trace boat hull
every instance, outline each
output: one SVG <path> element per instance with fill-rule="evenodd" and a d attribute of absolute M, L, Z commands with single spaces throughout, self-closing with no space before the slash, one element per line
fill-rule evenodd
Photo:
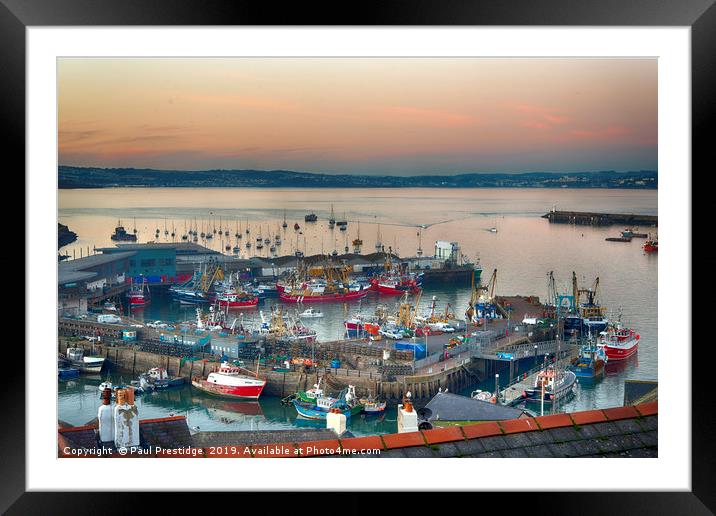
<path fill-rule="evenodd" d="M 609 361 L 624 360 L 634 355 L 638 350 L 638 340 L 634 344 L 628 347 L 624 347 L 620 346 L 618 347 L 607 345 L 604 346 L 605 353 Z"/>
<path fill-rule="evenodd" d="M 318 420 L 326 420 L 329 410 L 321 408 L 312 403 L 303 402 L 297 399 L 291 400 L 299 416 L 307 419 Z M 352 409 L 348 409 L 340 412 L 348 418 L 352 415 Z"/>
<path fill-rule="evenodd" d="M 593 378 L 603 373 L 605 363 L 602 359 L 597 359 L 593 361 L 590 359 L 585 360 L 579 360 L 573 365 L 569 367 L 569 370 L 573 372 L 577 378 Z"/>
<path fill-rule="evenodd" d="M 576 376 L 574 372 L 568 370 L 565 374 L 566 376 L 562 384 L 557 388 L 555 392 L 545 391 L 544 396 L 544 403 L 551 403 L 567 396 L 572 393 L 576 382 Z M 532 388 L 534 389 L 527 389 L 524 393 L 525 398 L 530 401 L 541 401 L 542 395 L 541 389 Z"/>
<path fill-rule="evenodd" d="M 361 299 L 367 295 L 368 290 L 361 290 L 352 292 L 336 294 L 308 295 L 294 295 L 282 292 L 279 295 L 280 300 L 285 302 L 294 303 L 333 302 L 353 301 Z"/>
<path fill-rule="evenodd" d="M 376 283 L 372 285 L 371 289 L 379 294 L 400 296 L 406 293 L 416 294 L 416 293 L 420 292 L 421 288 L 417 286 L 408 286 L 404 287 L 400 286 L 392 286 L 384 284 Z"/>
<path fill-rule="evenodd" d="M 227 398 L 242 399 L 258 399 L 260 396 L 265 386 L 265 382 L 261 385 L 235 386 L 222 385 L 210 383 L 202 379 L 192 379 L 192 386 L 206 393 Z"/>
<path fill-rule="evenodd" d="M 219 306 L 223 307 L 227 307 L 231 309 L 249 308 L 253 308 L 257 306 L 259 301 L 259 296 L 248 299 L 239 301 L 223 300 L 218 301 Z"/>

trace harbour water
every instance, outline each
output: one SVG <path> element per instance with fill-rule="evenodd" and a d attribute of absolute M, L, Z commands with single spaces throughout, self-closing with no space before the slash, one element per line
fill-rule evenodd
<path fill-rule="evenodd" d="M 498 268 L 496 294 L 547 296 L 547 273 L 553 270 L 560 290 L 569 290 L 572 271 L 576 272 L 581 287 L 590 287 L 598 275 L 600 300 L 613 315 L 621 309 L 623 322 L 635 328 L 641 336 L 638 354 L 624 363 L 608 364 L 605 377 L 590 385 L 579 383 L 575 396 L 560 409 L 570 411 L 622 405 L 625 379 L 656 380 L 658 340 L 657 307 L 658 255 L 642 252 L 640 238 L 628 243 L 604 241 L 607 236 L 617 236 L 622 227 L 597 227 L 551 224 L 540 216 L 556 205 L 557 209 L 616 213 L 657 214 L 657 190 L 495 189 L 437 190 L 351 189 L 170 189 L 122 188 L 124 189 L 59 190 L 59 221 L 78 234 L 78 240 L 60 251 L 79 257 L 79 250 L 114 245 L 109 238 L 119 218 L 130 232 L 136 222 L 140 242 L 153 241 L 156 229 L 160 230 L 158 241 L 172 241 L 164 235 L 165 219 L 170 233 L 173 224 L 178 242 L 186 224 L 221 229 L 232 235 L 227 242 L 217 236 L 210 242 L 198 242 L 219 251 L 234 244 L 237 221 L 245 233 L 247 220 L 253 237 L 280 234 L 283 242 L 278 255 L 292 254 L 297 248 L 307 254 L 341 252 L 360 232 L 364 253 L 374 252 L 378 235 L 386 250 L 389 246 L 402 256 L 414 256 L 420 240 L 425 255 L 432 255 L 435 240 L 459 241 L 463 252 L 471 261 L 479 258 L 485 277 Z M 260 412 L 202 396 L 188 387 L 154 394 L 139 402 L 142 418 L 188 413 L 190 424 L 208 430 L 292 428 L 297 424 L 294 410 L 269 397 L 260 399 Z M 59 418 L 73 424 L 83 424 L 97 415 L 99 379 L 82 378 L 59 383 Z M 319 308 L 325 317 L 303 321 L 317 330 L 320 340 L 334 340 L 343 336 L 343 322 L 359 305 L 323 304 Z M 448 303 L 458 318 L 462 318 L 470 293 L 470 285 L 447 285 L 425 288 L 420 304 L 425 308 L 436 295 L 439 308 Z M 193 311 L 158 297 L 137 316 L 149 320 L 185 320 L 193 318 Z M 348 428 L 358 435 L 395 431 L 395 413 L 387 413 L 382 421 L 353 420 Z M 395 298 L 384 299 L 370 294 L 362 303 L 362 312 L 371 312 L 376 303 L 395 303 Z M 327 228 L 332 204 L 337 219 L 349 221 L 347 232 Z M 319 216 L 316 223 L 304 223 L 304 215 L 312 212 Z M 258 319 L 258 310 L 243 312 L 246 319 Z M 258 308 L 265 311 L 274 300 L 266 300 Z M 285 210 L 288 229 L 281 229 Z M 292 229 L 296 221 L 303 235 Z M 248 256 L 241 245 L 242 257 Z"/>

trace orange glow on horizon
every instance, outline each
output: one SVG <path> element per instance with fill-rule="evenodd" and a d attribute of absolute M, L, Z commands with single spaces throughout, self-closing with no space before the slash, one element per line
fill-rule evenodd
<path fill-rule="evenodd" d="M 63 165 L 201 170 L 214 168 L 281 169 L 334 173 L 405 174 L 536 171 L 635 170 L 657 168 L 657 60 L 651 59 L 352 58 L 65 58 L 58 61 L 59 159 Z"/>

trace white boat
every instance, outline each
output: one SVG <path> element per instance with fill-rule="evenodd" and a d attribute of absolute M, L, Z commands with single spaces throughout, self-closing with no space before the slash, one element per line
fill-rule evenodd
<path fill-rule="evenodd" d="M 300 313 L 299 316 L 301 318 L 320 318 L 324 316 L 320 310 L 316 310 L 311 307 L 309 307 L 309 308 Z"/>
<path fill-rule="evenodd" d="M 471 393 L 471 398 L 482 401 L 491 402 L 494 400 L 494 395 L 490 392 L 477 389 Z"/>
<path fill-rule="evenodd" d="M 67 361 L 69 361 L 72 366 L 79 368 L 81 372 L 88 373 L 99 373 L 102 369 L 104 362 L 104 357 L 100 357 L 84 356 L 84 349 L 80 348 L 67 348 Z"/>

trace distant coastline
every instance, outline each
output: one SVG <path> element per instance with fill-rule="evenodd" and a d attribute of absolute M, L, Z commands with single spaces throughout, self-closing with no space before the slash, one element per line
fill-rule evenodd
<path fill-rule="evenodd" d="M 476 173 L 452 175 L 390 176 L 348 175 L 337 175 L 279 170 L 266 171 L 260 170 L 220 170 L 188 171 L 124 168 L 103 168 L 67 166 L 61 165 L 58 169 L 58 188 L 63 189 L 110 188 L 135 187 L 250 188 L 600 188 L 623 189 L 658 189 L 657 171 L 632 171 L 626 172 L 604 171 L 561 173 L 543 172 L 509 173 Z"/>

